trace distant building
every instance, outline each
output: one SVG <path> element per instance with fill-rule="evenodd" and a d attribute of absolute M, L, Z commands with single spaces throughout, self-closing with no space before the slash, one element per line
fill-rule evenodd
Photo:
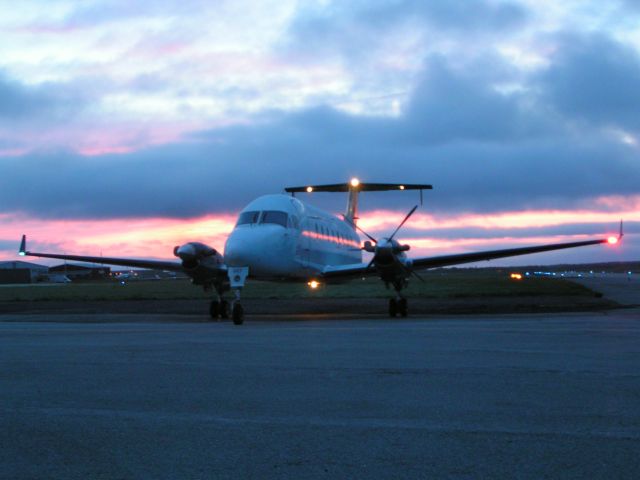
<path fill-rule="evenodd" d="M 100 266 L 91 266 L 65 263 L 51 267 L 48 270 L 49 274 L 62 275 L 72 280 L 87 279 L 85 280 L 96 279 L 101 279 L 109 277 L 111 273 L 110 267 Z"/>
<path fill-rule="evenodd" d="M 19 284 L 32 283 L 46 279 L 49 270 L 47 266 L 21 261 L 7 261 L 5 262 L 0 262 L 0 284 Z"/>

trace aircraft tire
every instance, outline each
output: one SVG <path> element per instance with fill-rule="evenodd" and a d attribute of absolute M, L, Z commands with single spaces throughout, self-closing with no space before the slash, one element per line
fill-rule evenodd
<path fill-rule="evenodd" d="M 406 298 L 401 298 L 403 299 L 398 300 L 397 305 L 398 303 L 398 311 L 401 317 L 407 317 L 408 315 L 408 303 Z"/>
<path fill-rule="evenodd" d="M 232 313 L 233 323 L 236 325 L 242 325 L 244 320 L 244 313 L 242 305 L 239 303 L 235 303 Z"/>
<path fill-rule="evenodd" d="M 223 299 L 220 303 L 219 313 L 221 318 L 224 319 L 228 319 L 230 314 L 229 310 L 230 310 L 229 306 L 229 302 Z"/>
<path fill-rule="evenodd" d="M 217 319 L 220 313 L 220 304 L 217 300 L 213 300 L 210 304 L 209 312 L 212 319 L 215 320 Z"/>
<path fill-rule="evenodd" d="M 395 298 L 391 298 L 389 301 L 389 316 L 392 317 L 396 317 L 398 312 L 398 303 Z"/>

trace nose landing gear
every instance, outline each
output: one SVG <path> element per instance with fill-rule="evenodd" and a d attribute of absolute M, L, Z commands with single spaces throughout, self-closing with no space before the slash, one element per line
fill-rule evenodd
<path fill-rule="evenodd" d="M 240 302 L 240 294 L 241 290 L 244 286 L 244 284 L 248 275 L 249 267 L 229 267 L 228 271 L 228 275 L 231 289 L 234 291 L 235 297 L 232 303 L 231 312 L 232 320 L 235 325 L 242 325 L 244 321 L 244 310 Z"/>
<path fill-rule="evenodd" d="M 243 324 L 244 318 L 244 311 L 242 305 L 238 302 L 234 302 L 234 305 L 232 311 L 232 316 L 233 322 L 235 325 L 239 325 Z"/>

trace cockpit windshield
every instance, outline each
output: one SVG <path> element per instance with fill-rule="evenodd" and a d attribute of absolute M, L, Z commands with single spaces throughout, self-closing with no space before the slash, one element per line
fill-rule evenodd
<path fill-rule="evenodd" d="M 242 213 L 241 213 L 239 217 L 236 225 L 254 224 L 257 223 L 259 216 L 260 212 L 258 211 L 247 211 Z"/>
<path fill-rule="evenodd" d="M 282 226 L 286 228 L 287 226 L 287 213 L 279 211 L 263 211 L 260 223 L 266 223 L 277 224 Z"/>
<path fill-rule="evenodd" d="M 288 224 L 288 215 L 286 212 L 278 211 L 247 211 L 240 214 L 236 226 L 261 223 L 259 224 L 276 224 L 287 228 Z"/>

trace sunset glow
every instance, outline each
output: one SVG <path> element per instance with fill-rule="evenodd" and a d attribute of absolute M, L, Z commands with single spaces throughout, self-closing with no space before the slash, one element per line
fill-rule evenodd
<path fill-rule="evenodd" d="M 33 251 L 51 250 L 71 254 L 102 254 L 106 256 L 129 256 L 141 258 L 160 258 L 171 259 L 173 247 L 191 241 L 200 241 L 222 251 L 227 236 L 235 225 L 236 215 L 231 213 L 188 219 L 155 218 L 96 220 L 47 220 L 4 214 L 0 216 L 0 238 L 15 240 L 15 249 L 0 251 L 6 257 L 17 256 L 17 244 L 22 233 L 27 233 L 29 249 Z M 615 219 L 622 214 L 631 222 L 640 222 L 640 211 L 619 211 L 612 213 L 592 211 L 563 212 L 529 211 L 482 215 L 465 215 L 453 218 L 424 214 L 415 214 L 399 234 L 399 242 L 411 245 L 410 256 L 432 255 L 537 244 L 584 240 L 604 236 L 610 244 L 618 243 L 618 236 L 606 236 L 615 226 Z M 359 224 L 376 237 L 385 236 L 403 217 L 405 213 L 389 211 L 364 212 Z M 598 224 L 598 229 L 578 234 L 554 235 L 535 234 L 537 228 L 573 224 Z M 479 237 L 472 235 L 462 236 L 458 233 L 447 234 L 448 229 L 478 228 L 491 231 L 492 235 Z M 349 240 L 305 231 L 305 235 L 351 246 Z M 635 237 L 635 233 L 628 233 L 630 241 Z M 439 237 L 431 236 L 438 231 Z"/>
<path fill-rule="evenodd" d="M 629 0 L 602 7 L 596 2 L 476 1 L 471 9 L 454 2 L 357 2 L 280 0 L 219 2 L 105 2 L 97 0 L 43 2 L 24 0 L 4 9 L 0 21 L 0 255 L 15 259 L 15 244 L 25 232 L 33 250 L 171 259 L 172 246 L 197 240 L 221 250 L 239 211 L 255 197 L 281 192 L 285 186 L 348 183 L 353 190 L 368 182 L 394 182 L 398 191 L 377 195 L 366 192 L 360 202 L 359 226 L 377 237 L 391 234 L 417 199 L 405 186 L 416 182 L 435 185 L 421 198 L 421 207 L 397 235 L 411 246 L 411 257 L 583 238 L 616 238 L 619 219 L 626 221 L 627 234 L 616 248 L 563 253 L 568 258 L 637 259 L 640 255 L 640 127 L 638 123 L 640 60 L 637 20 L 640 12 Z M 309 203 L 338 213 L 337 196 L 332 196 L 328 208 L 317 194 L 303 196 Z M 539 258 L 556 261 L 551 253 Z"/>

